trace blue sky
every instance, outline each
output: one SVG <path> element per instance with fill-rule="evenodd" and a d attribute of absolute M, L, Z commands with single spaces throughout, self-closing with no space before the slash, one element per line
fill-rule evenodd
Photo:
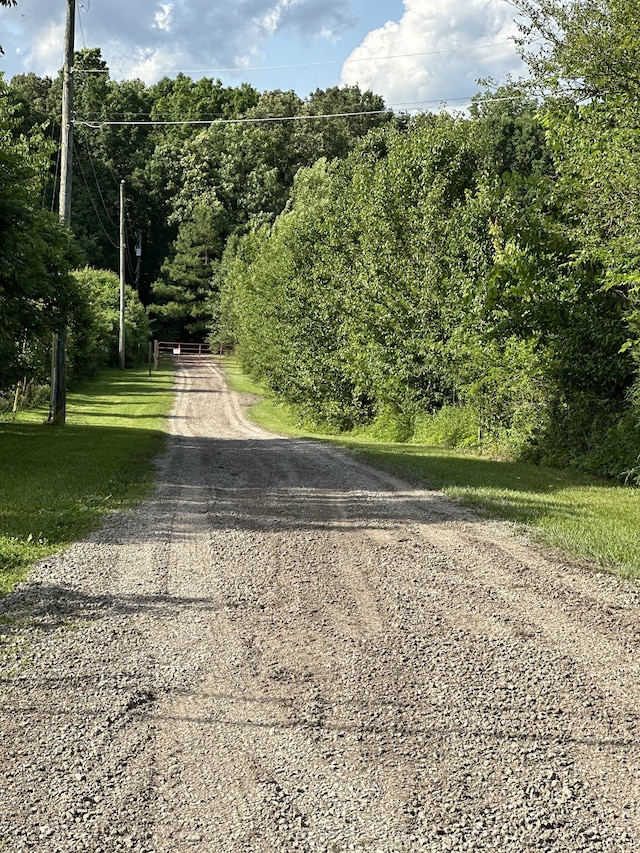
<path fill-rule="evenodd" d="M 436 109 L 442 102 L 461 107 L 478 89 L 476 79 L 489 77 L 499 82 L 525 73 L 510 38 L 515 32 L 513 7 L 505 0 L 333 0 L 111 0 L 77 0 L 76 47 L 100 47 L 114 79 L 139 77 L 148 83 L 181 70 L 195 78 L 205 75 L 219 78 L 227 85 L 249 82 L 259 90 L 294 89 L 302 98 L 318 88 L 356 83 L 383 96 L 387 104 L 397 109 Z M 66 0 L 19 0 L 15 9 L 0 8 L 0 41 L 6 54 L 0 58 L 0 68 L 9 80 L 14 74 L 32 71 L 41 76 L 55 76 L 61 63 Z"/>

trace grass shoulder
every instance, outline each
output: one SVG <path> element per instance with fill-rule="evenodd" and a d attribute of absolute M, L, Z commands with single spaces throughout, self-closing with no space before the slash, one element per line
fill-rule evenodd
<path fill-rule="evenodd" d="M 163 450 L 166 434 L 166 418 L 171 408 L 173 377 L 171 371 L 159 371 L 149 377 L 145 369 L 124 371 L 108 370 L 67 396 L 67 417 L 65 426 L 52 426 L 46 422 L 47 411 L 43 409 L 29 411 L 0 423 L 0 455 L 3 460 L 0 478 L 0 594 L 5 593 L 24 577 L 29 566 L 38 559 L 54 553 L 97 527 L 107 511 L 130 507 L 150 493 L 154 475 L 153 459 Z"/>
<path fill-rule="evenodd" d="M 524 527 L 533 539 L 562 551 L 569 556 L 586 559 L 625 578 L 640 578 L 640 489 L 618 485 L 606 480 L 563 469 L 546 468 L 525 463 L 498 461 L 469 452 L 413 443 L 386 443 L 358 434 L 328 435 L 300 426 L 293 409 L 277 402 L 243 374 L 235 363 L 228 374 L 232 387 L 263 396 L 262 401 L 250 409 L 250 416 L 266 429 L 283 434 L 322 440 L 343 447 L 378 467 L 425 487 L 440 490 L 450 497 L 487 515 L 512 521 Z"/>

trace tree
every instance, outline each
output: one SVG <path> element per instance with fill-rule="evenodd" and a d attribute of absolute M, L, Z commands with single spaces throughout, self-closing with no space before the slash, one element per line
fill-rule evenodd
<path fill-rule="evenodd" d="M 302 115 L 309 116 L 308 120 L 295 123 L 295 144 L 298 151 L 301 165 L 309 166 L 322 157 L 328 160 L 346 157 L 355 146 L 358 140 L 366 135 L 370 129 L 384 125 L 392 119 L 392 112 L 385 110 L 384 99 L 369 90 L 363 93 L 357 86 L 331 87 L 325 90 L 316 89 L 304 104 L 301 111 Z M 326 118 L 312 118 L 315 116 L 330 116 Z"/>
<path fill-rule="evenodd" d="M 181 222 L 171 255 L 162 266 L 160 278 L 153 284 L 151 293 L 152 301 L 148 309 L 154 320 L 155 335 L 165 340 L 201 339 L 210 322 L 208 300 L 212 286 L 213 268 L 216 261 L 221 257 L 224 245 L 225 213 L 220 203 L 211 198 L 203 197 L 194 207 L 189 218 Z"/>
<path fill-rule="evenodd" d="M 522 53 L 542 90 L 554 94 L 569 94 L 576 100 L 580 101 L 614 95 L 636 98 L 640 87 L 638 56 L 640 52 L 640 8 L 637 0 L 526 0 L 512 0 L 512 4 L 523 14 L 524 20 L 520 25 L 521 37 L 519 41 Z"/>
<path fill-rule="evenodd" d="M 17 135 L 13 112 L 4 81 L 0 78 L 0 389 L 5 390 L 26 372 L 26 368 L 36 352 L 42 354 L 41 341 L 73 312 L 74 300 L 69 275 L 70 268 L 76 259 L 70 234 L 57 217 L 42 208 L 42 191 L 51 152 L 51 145 L 38 130 L 27 135 Z M 48 373 L 48 365 L 39 361 L 34 367 L 41 377 Z"/>
<path fill-rule="evenodd" d="M 640 381 L 637 377 L 640 361 L 640 177 L 638 171 L 640 116 L 640 11 L 637 0 L 576 0 L 566 3 L 559 0 L 515 1 L 529 22 L 522 25 L 522 49 L 540 88 L 557 95 L 547 100 L 543 114 L 559 175 L 565 202 L 566 220 L 575 248 L 572 262 L 577 269 L 587 270 L 600 281 L 600 310 L 583 322 L 592 326 L 592 337 L 608 341 L 609 349 L 619 346 L 617 358 L 606 358 L 600 372 L 612 371 L 607 396 L 581 405 L 584 410 L 608 410 L 610 416 L 590 417 L 589 426 L 599 421 L 610 446 L 618 445 L 618 457 L 637 453 L 640 419 Z M 636 364 L 634 384 L 629 349 L 633 352 Z M 609 319 L 601 326 L 602 313 Z M 620 440 L 620 428 L 625 434 L 624 442 Z"/>
<path fill-rule="evenodd" d="M 73 280 L 78 296 L 78 307 L 71 319 L 69 330 L 69 371 L 72 378 L 93 376 L 100 369 L 106 366 L 117 366 L 119 362 L 119 327 L 120 311 L 119 307 L 120 289 L 119 277 L 112 271 L 85 268 L 73 272 Z M 127 364 L 134 364 L 140 357 L 145 358 L 149 336 L 149 321 L 137 294 L 128 284 L 125 290 L 125 355 Z"/>
<path fill-rule="evenodd" d="M 575 213 L 576 232 L 584 242 L 584 255 L 603 265 L 616 288 L 631 274 L 632 287 L 636 286 L 640 246 L 638 241 L 640 185 L 637 164 L 639 154 L 640 106 L 640 7 L 637 0 L 516 0 L 515 4 L 530 21 L 522 26 L 522 49 L 540 88 L 554 94 L 546 102 L 543 113 L 558 168 Z"/>
<path fill-rule="evenodd" d="M 321 161 L 297 174 L 289 203 L 272 226 L 255 228 L 228 250 L 217 273 L 221 283 L 221 338 L 234 333 L 244 365 L 308 418 L 342 428 L 369 422 L 386 439 L 407 438 L 421 418 L 454 404 L 466 406 L 484 441 L 508 453 L 616 473 L 629 461 L 628 449 L 607 439 L 625 416 L 625 400 L 633 365 L 629 353 L 619 353 L 626 334 L 620 304 L 603 286 L 599 268 L 578 258 L 582 244 L 575 230 L 569 189 L 559 175 L 535 102 L 512 90 L 477 99 L 470 118 L 443 115 L 417 118 L 405 128 L 391 126 L 370 131 L 346 160 Z M 477 433 L 462 438 L 477 441 Z"/>

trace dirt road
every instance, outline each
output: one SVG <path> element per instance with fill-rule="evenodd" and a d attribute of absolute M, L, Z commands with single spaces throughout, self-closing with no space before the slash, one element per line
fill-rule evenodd
<path fill-rule="evenodd" d="M 4 632 L 0 716 L 0 850 L 166 853 L 265 851 L 542 851 L 640 851 L 640 598 L 638 586 L 569 565 L 513 536 L 508 526 L 481 520 L 434 492 L 418 490 L 321 445 L 271 436 L 246 422 L 240 397 L 229 392 L 215 366 L 181 369 L 169 453 L 159 464 L 157 492 L 137 511 L 111 517 L 103 529 L 37 570 L 29 582 L 0 604 Z"/>

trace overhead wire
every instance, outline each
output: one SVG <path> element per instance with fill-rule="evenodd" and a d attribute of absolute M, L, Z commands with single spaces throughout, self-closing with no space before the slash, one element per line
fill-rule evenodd
<path fill-rule="evenodd" d="M 262 71 L 295 69 L 368 62 L 383 62 L 389 60 L 467 53 L 490 48 L 502 47 L 513 44 L 513 40 L 511 40 L 429 51 L 400 53 L 383 56 L 362 56 L 343 59 L 255 66 L 239 66 L 190 69 L 155 69 L 156 73 L 161 74 L 249 73 Z M 443 98 L 390 106 L 378 111 L 361 111 L 350 113 L 338 113 L 319 115 L 278 116 L 225 119 L 221 118 L 192 120 L 151 120 L 147 119 L 133 120 L 75 120 L 77 124 L 97 129 L 107 126 L 165 126 L 206 125 L 214 123 L 234 124 L 350 117 L 358 115 L 374 115 L 388 113 L 399 107 L 408 106 L 419 111 L 418 103 L 423 106 L 438 104 L 469 103 L 473 96 L 466 98 Z M 82 69 L 84 74 L 110 74 L 112 69 L 102 68 L 100 69 Z M 85 0 L 87 7 L 82 3 L 79 8 L 86 12 L 90 10 L 91 0 Z M 79 22 L 82 31 L 82 22 L 78 11 Z M 82 36 L 84 44 L 84 31 Z"/>
<path fill-rule="evenodd" d="M 111 232 L 105 224 L 90 187 L 82 162 L 82 158 L 78 156 L 75 158 L 80 170 L 81 175 L 97 220 L 105 237 L 113 249 L 119 249 L 119 243 L 114 240 L 112 234 L 119 232 L 119 225 L 112 217 L 106 204 L 95 168 L 91 154 L 87 150 L 87 157 L 92 167 L 93 176 L 102 206 L 112 230 Z M 135 266 L 131 252 L 131 242 L 133 231 L 128 210 L 127 201 L 125 195 L 125 264 L 132 281 L 135 271 Z M 78 154 L 78 147 L 74 140 L 74 151 Z M 115 176 L 111 170 L 112 177 L 116 180 Z M 116 181 L 118 187 L 120 182 Z"/>
<path fill-rule="evenodd" d="M 121 119 L 101 120 L 75 119 L 72 124 L 98 130 L 110 126 L 168 127 L 175 126 L 201 126 L 269 123 L 373 116 L 388 114 L 404 106 L 414 111 L 420 111 L 429 105 L 438 104 L 445 106 L 455 103 L 469 104 L 474 96 L 466 98 L 437 99 L 399 104 L 376 110 L 285 116 L 257 116 L 229 119 L 220 117 L 203 119 L 166 120 L 154 119 Z M 262 71 L 306 68 L 367 62 L 379 62 L 402 59 L 463 53 L 509 45 L 511 41 L 499 42 L 438 50 L 374 56 L 351 57 L 346 59 L 247 67 L 242 66 L 201 69 L 157 69 L 158 73 L 202 74 L 207 73 L 250 73 Z M 102 206 L 112 227 L 116 227 L 104 199 L 91 154 L 89 160 Z M 90 192 L 84 171 L 81 166 L 83 178 L 102 229 L 113 246 L 117 248 L 107 231 Z M 80 11 L 89 12 L 91 0 L 86 0 L 78 9 L 78 20 L 85 49 L 86 44 Z M 85 74 L 110 73 L 110 69 L 82 69 Z M 130 272 L 133 266 L 127 239 L 127 261 Z M 489 100 L 510 100 L 514 98 L 503 97 Z"/>
<path fill-rule="evenodd" d="M 94 159 L 88 150 L 88 157 L 100 198 L 101 203 L 110 225 L 117 229 L 117 225 L 112 217 L 107 204 L 102 193 L 99 179 L 96 172 Z"/>
<path fill-rule="evenodd" d="M 87 48 L 83 26 L 82 22 L 81 11 L 89 11 L 84 9 L 84 5 L 80 4 L 78 8 L 76 13 L 82 39 L 83 47 L 86 51 Z"/>
<path fill-rule="evenodd" d="M 125 264 L 126 270 L 129 274 L 127 280 L 130 281 L 134 280 L 135 269 L 130 247 L 130 236 L 133 236 L 133 230 L 130 219 L 127 202 L 125 197 Z"/>
<path fill-rule="evenodd" d="M 105 236 L 113 248 L 118 248 L 118 244 L 114 242 L 110 233 L 104 223 L 89 184 L 84 168 L 81 157 L 77 156 L 75 160 L 78 164 L 83 181 L 85 187 L 98 222 Z M 117 230 L 117 226 L 110 219 L 98 181 L 94 170 L 94 175 L 100 198 L 111 225 Z M 74 151 L 78 154 L 76 141 L 74 139 Z M 88 158 L 91 162 L 91 156 L 89 153 Z"/>
<path fill-rule="evenodd" d="M 416 52 L 378 56 L 355 57 L 344 59 L 327 60 L 258 66 L 240 66 L 187 69 L 167 69 L 159 68 L 154 71 L 160 74 L 191 74 L 250 73 L 263 71 L 295 69 L 368 62 L 377 62 L 389 60 L 453 54 L 471 52 L 487 48 L 503 47 L 512 44 L 511 40 L 502 42 L 481 44 L 465 47 L 452 48 L 432 51 Z M 88 69 L 86 73 L 110 73 L 110 69 Z"/>
<path fill-rule="evenodd" d="M 392 111 L 388 108 L 381 110 L 360 111 L 314 115 L 272 116 L 264 117 L 249 117 L 234 119 L 160 120 L 144 120 L 140 121 L 120 120 L 108 120 L 90 121 L 78 119 L 74 121 L 74 125 L 85 126 L 94 129 L 100 129 L 107 126 L 147 126 L 151 127 L 160 126 L 205 125 L 220 124 L 251 124 L 267 122 L 292 121 L 311 119 L 320 119 L 388 114 Z"/>
<path fill-rule="evenodd" d="M 285 122 L 383 115 L 389 115 L 400 107 L 408 107 L 414 110 L 419 110 L 429 104 L 440 104 L 444 106 L 456 103 L 463 104 L 470 103 L 475 98 L 477 103 L 488 103 L 518 100 L 522 97 L 521 93 L 507 96 L 479 98 L 474 96 L 426 101 L 407 102 L 394 105 L 378 110 L 370 110 L 316 114 L 303 114 L 279 116 L 254 116 L 231 119 L 219 118 L 167 120 L 155 119 L 133 120 L 98 120 L 74 119 L 74 125 L 87 127 L 98 130 L 104 127 L 113 126 L 168 127 L 175 126 L 204 126 Z"/>

